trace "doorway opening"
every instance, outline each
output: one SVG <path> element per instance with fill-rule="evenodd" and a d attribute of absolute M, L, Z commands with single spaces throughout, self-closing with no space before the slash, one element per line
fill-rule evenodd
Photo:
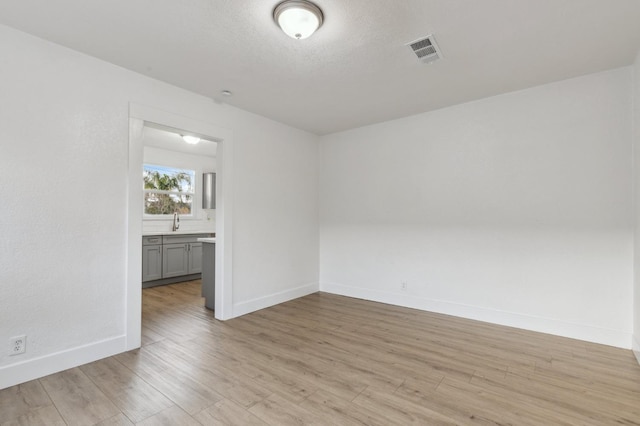
<path fill-rule="evenodd" d="M 205 157 L 215 162 L 216 182 L 216 197 L 215 219 L 212 218 L 213 212 L 196 207 L 187 227 L 199 227 L 198 223 L 204 227 L 213 219 L 216 225 L 209 224 L 216 234 L 215 267 L 215 305 L 214 314 L 216 319 L 225 320 L 233 317 L 232 306 L 232 244 L 231 210 L 233 197 L 231 184 L 233 149 L 232 133 L 227 129 L 180 115 L 137 104 L 130 104 L 129 125 L 129 151 L 127 241 L 126 323 L 126 351 L 140 347 L 141 341 L 142 271 L 142 252 L 141 245 L 143 232 L 147 232 L 154 226 L 161 227 L 165 224 L 159 220 L 155 225 L 151 222 L 143 224 L 144 195 L 142 181 L 145 152 L 147 157 L 162 158 L 173 149 L 169 140 L 163 140 L 161 132 L 167 132 L 174 135 L 186 134 L 198 137 L 208 142 L 199 148 L 195 145 L 189 154 L 192 158 Z M 150 143 L 148 134 L 155 134 L 157 141 Z M 203 169 L 208 163 L 204 160 Z M 176 152 L 178 158 L 181 154 Z"/>

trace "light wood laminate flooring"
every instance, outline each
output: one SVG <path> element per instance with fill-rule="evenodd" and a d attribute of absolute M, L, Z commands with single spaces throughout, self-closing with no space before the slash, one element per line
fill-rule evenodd
<path fill-rule="evenodd" d="M 631 351 L 495 325 L 322 293 L 314 294 L 225 322 L 216 321 L 200 299 L 200 280 L 143 290 L 143 344 L 142 348 L 0 391 L 0 425 L 9 425 L 391 425 L 490 424 L 533 425 L 593 425 L 640 424 L 640 369 Z"/>

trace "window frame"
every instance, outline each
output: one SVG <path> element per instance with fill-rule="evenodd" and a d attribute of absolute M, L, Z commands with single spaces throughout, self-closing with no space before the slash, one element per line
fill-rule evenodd
<path fill-rule="evenodd" d="M 146 212 L 146 194 L 152 193 L 161 194 L 174 195 L 178 196 L 187 195 L 191 196 L 191 209 L 190 213 L 179 213 L 180 218 L 191 219 L 196 218 L 196 211 L 197 207 L 196 203 L 197 181 L 197 170 L 181 167 L 160 164 L 144 163 L 143 162 L 142 178 L 143 194 L 142 199 L 143 207 L 143 220 L 165 220 L 173 218 L 173 213 L 163 214 L 150 214 Z M 188 173 L 192 178 L 191 187 L 191 191 L 187 192 L 176 190 L 170 190 L 148 189 L 144 188 L 144 175 L 148 168 L 154 170 L 161 169 L 168 169 L 176 173 Z"/>

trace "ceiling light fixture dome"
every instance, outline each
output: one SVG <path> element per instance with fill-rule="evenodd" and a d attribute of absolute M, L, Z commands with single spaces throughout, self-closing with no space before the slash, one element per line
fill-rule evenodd
<path fill-rule="evenodd" d="M 189 135 L 181 135 L 183 139 L 186 143 L 194 145 L 199 143 L 201 139 L 200 137 Z"/>
<path fill-rule="evenodd" d="M 298 39 L 304 39 L 312 35 L 323 23 L 323 14 L 321 9 L 312 2 L 304 0 L 285 0 L 276 6 L 273 12 L 273 17 L 284 33 L 293 38 Z"/>

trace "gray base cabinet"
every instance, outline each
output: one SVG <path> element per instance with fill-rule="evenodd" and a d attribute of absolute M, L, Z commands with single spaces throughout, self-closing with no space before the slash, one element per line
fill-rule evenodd
<path fill-rule="evenodd" d="M 189 273 L 201 273 L 202 271 L 203 248 L 202 243 L 189 243 L 189 263 L 188 267 Z"/>
<path fill-rule="evenodd" d="M 163 253 L 162 252 L 162 237 L 158 236 L 152 237 L 143 237 L 142 245 L 142 282 L 146 282 L 156 280 L 162 278 Z"/>
<path fill-rule="evenodd" d="M 187 244 L 165 244 L 163 247 L 163 278 L 167 278 L 184 275 L 188 275 L 188 255 Z"/>
<path fill-rule="evenodd" d="M 150 246 L 143 246 L 142 261 L 142 282 L 146 282 L 156 280 L 162 278 L 162 260 L 163 254 L 161 245 L 154 245 Z"/>
<path fill-rule="evenodd" d="M 200 274 L 202 271 L 202 243 L 197 242 L 197 238 L 210 236 L 207 234 L 186 234 L 178 235 L 174 235 L 152 236 L 144 236 L 142 249 L 143 253 L 143 265 L 142 282 L 147 283 L 151 281 L 161 280 L 158 284 L 162 284 L 166 279 L 171 278 L 184 276 L 189 279 L 193 279 L 194 274 Z M 155 285 L 152 283 L 144 287 Z"/>

